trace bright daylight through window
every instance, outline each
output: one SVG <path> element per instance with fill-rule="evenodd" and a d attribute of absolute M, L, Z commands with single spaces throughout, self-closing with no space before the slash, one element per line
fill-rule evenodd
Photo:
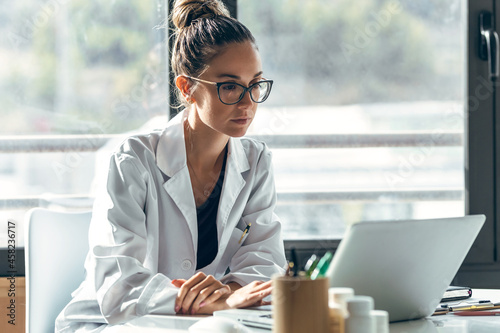
<path fill-rule="evenodd" d="M 0 214 L 2 221 L 13 219 L 21 223 L 25 212 L 31 207 L 40 206 L 68 209 L 89 209 L 93 200 L 85 199 L 93 194 L 95 170 L 100 170 L 108 151 L 127 134 L 118 134 L 160 128 L 166 124 L 168 117 L 168 78 L 165 29 L 157 27 L 164 23 L 166 10 L 164 1 L 146 1 L 23 0 L 0 6 L 1 62 L 8 65 L 0 67 L 0 99 L 2 103 L 1 114 L 4 126 L 0 129 L 1 141 L 0 176 L 2 204 Z M 4 230 L 0 230 L 0 246 L 4 246 Z"/>
<path fill-rule="evenodd" d="M 340 238 L 347 224 L 362 220 L 405 219 L 464 215 L 463 103 L 465 82 L 464 75 L 465 65 L 463 3 L 459 0 L 419 1 L 404 0 L 270 1 L 238 1 L 238 18 L 255 33 L 261 51 L 266 76 L 275 81 L 271 97 L 261 106 L 252 133 L 275 135 L 275 142 L 281 136 L 291 144 L 286 148 L 273 148 L 279 207 L 277 212 L 284 220 L 285 238 Z"/>
<path fill-rule="evenodd" d="M 283 220 L 284 239 L 340 238 L 348 224 L 362 220 L 398 219 L 464 215 L 463 93 L 465 84 L 464 27 L 462 0 L 413 1 L 409 0 L 316 0 L 312 1 L 282 0 L 239 0 L 237 10 L 239 19 L 254 33 L 260 49 L 265 77 L 274 81 L 271 96 L 260 107 L 248 135 L 264 139 L 272 149 L 278 195 L 278 214 Z M 0 93 L 2 126 L 0 130 L 0 217 L 6 224 L 8 219 L 22 220 L 26 210 L 37 205 L 70 209 L 88 209 L 92 202 L 93 186 L 99 179 L 101 163 L 111 147 L 125 135 L 164 126 L 169 116 L 166 29 L 157 28 L 165 21 L 165 1 L 21 0 L 0 6 L 0 61 Z M 5 247 L 6 230 L 0 231 L 0 247 Z"/>

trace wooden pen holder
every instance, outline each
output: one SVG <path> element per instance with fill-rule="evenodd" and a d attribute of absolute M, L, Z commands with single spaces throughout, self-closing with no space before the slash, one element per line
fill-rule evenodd
<path fill-rule="evenodd" d="M 329 283 L 328 278 L 321 278 L 314 280 L 308 278 L 283 276 L 273 276 L 272 281 L 273 288 L 272 292 L 273 314 L 274 321 L 273 332 L 278 333 L 302 333 L 306 332 L 325 333 L 329 333 L 329 322 L 328 293 Z"/>

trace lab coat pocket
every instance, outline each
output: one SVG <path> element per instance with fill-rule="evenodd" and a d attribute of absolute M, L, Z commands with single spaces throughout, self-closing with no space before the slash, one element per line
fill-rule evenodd
<path fill-rule="evenodd" d="M 243 243 L 245 237 L 240 241 L 241 237 L 243 234 L 243 230 L 235 228 L 232 232 L 227 245 L 225 249 L 224 254 L 222 255 L 220 264 L 218 268 L 218 272 L 224 274 L 228 267 L 233 257 Z"/>
<path fill-rule="evenodd" d="M 232 257 L 241 246 L 246 236 L 247 235 L 244 235 L 242 240 L 243 231 L 238 228 L 235 228 L 232 233 L 228 244 L 225 253 L 230 253 L 230 257 Z"/>

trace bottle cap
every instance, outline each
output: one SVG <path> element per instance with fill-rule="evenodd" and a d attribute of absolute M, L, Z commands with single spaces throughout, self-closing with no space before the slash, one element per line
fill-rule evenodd
<path fill-rule="evenodd" d="M 347 299 L 352 298 L 354 295 L 354 290 L 351 288 L 329 288 L 328 292 L 329 296 L 329 304 L 339 304 L 343 312 L 343 314 L 344 318 L 348 317 L 349 314 L 347 310 L 347 302 L 346 304 Z"/>
<path fill-rule="evenodd" d="M 350 316 L 366 315 L 370 315 L 370 312 L 373 310 L 374 306 L 374 302 L 372 297 L 368 296 L 355 296 L 347 300 L 347 308 Z"/>
<path fill-rule="evenodd" d="M 342 305 L 346 305 L 346 300 L 354 296 L 354 290 L 351 288 L 329 288 L 328 292 L 329 296 L 329 301 L 332 302 L 338 303 Z"/>

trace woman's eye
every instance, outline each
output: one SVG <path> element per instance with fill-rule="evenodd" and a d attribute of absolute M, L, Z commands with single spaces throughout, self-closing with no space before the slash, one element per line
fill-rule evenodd
<path fill-rule="evenodd" d="M 221 87 L 225 90 L 232 91 L 230 90 L 234 90 L 236 89 L 236 85 L 232 84 L 226 84 Z"/>

